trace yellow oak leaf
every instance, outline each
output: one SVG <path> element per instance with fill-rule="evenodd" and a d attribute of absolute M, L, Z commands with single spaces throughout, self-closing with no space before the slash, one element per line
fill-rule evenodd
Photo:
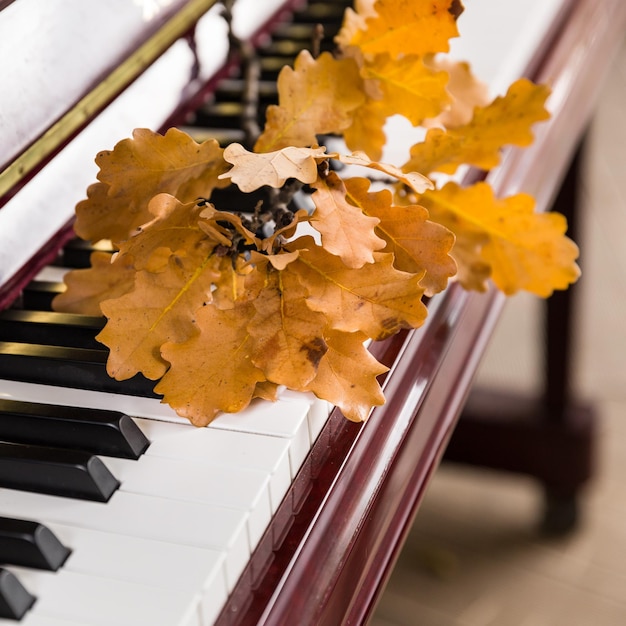
<path fill-rule="evenodd" d="M 449 78 L 447 86 L 447 90 L 452 98 L 451 105 L 434 117 L 423 121 L 422 125 L 426 127 L 436 127 L 453 128 L 467 124 L 471 121 L 475 108 L 487 106 L 490 102 L 488 85 L 480 80 L 472 73 L 470 66 L 467 62 L 455 61 L 444 56 L 437 55 L 423 59 L 427 66 L 436 71 L 443 71 L 447 73 Z"/>
<path fill-rule="evenodd" d="M 470 232 L 482 231 L 488 238 L 480 250 L 479 260 L 489 265 L 491 269 L 491 279 L 507 296 L 523 289 L 545 298 L 556 289 L 564 289 L 578 278 L 580 271 L 575 261 L 578 256 L 578 247 L 565 235 L 566 221 L 562 215 L 555 213 L 534 213 L 534 199 L 526 194 L 519 194 L 503 199 L 496 199 L 490 186 L 482 182 L 463 189 L 455 183 L 448 183 L 442 189 L 426 193 L 423 197 L 425 204 L 433 217 L 450 228 L 463 229 L 465 224 L 469 224 Z M 451 215 L 456 217 L 454 225 L 447 217 Z"/>
<path fill-rule="evenodd" d="M 334 40 L 340 49 L 344 50 L 350 46 L 350 42 L 355 36 L 358 31 L 366 29 L 366 19 L 370 17 L 376 17 L 376 12 L 374 9 L 375 0 L 355 0 L 354 4 L 354 8 L 347 7 L 344 13 L 343 21 L 340 29 Z"/>
<path fill-rule="evenodd" d="M 383 249 L 387 243 L 375 234 L 375 229 L 379 222 L 377 218 L 367 216 L 357 207 L 347 201 L 346 196 L 346 187 L 342 181 L 334 172 L 330 172 L 326 178 L 318 180 L 315 184 L 316 190 L 311 196 L 316 208 L 312 216 L 311 224 L 321 235 L 324 248 L 333 254 L 339 256 L 348 267 L 357 268 L 361 267 L 366 263 L 374 263 L 373 251 Z"/>
<path fill-rule="evenodd" d="M 304 390 L 312 391 L 319 397 L 329 401 L 338 406 L 346 418 L 356 422 L 366 420 L 372 407 L 384 404 L 384 397 L 376 377 L 389 370 L 373 357 L 363 345 L 365 337 L 362 333 L 347 333 L 329 330 L 324 337 L 329 349 L 320 361 L 316 376 Z"/>
<path fill-rule="evenodd" d="M 408 54 L 395 60 L 388 53 L 375 55 L 371 60 L 367 60 L 362 69 L 362 76 L 367 80 L 376 80 L 382 95 L 381 106 L 386 118 L 395 114 L 403 115 L 415 126 L 420 125 L 425 118 L 434 117 L 450 104 L 451 100 L 446 88 L 448 81 L 448 74 L 444 71 L 435 71 L 425 65 L 420 57 Z"/>
<path fill-rule="evenodd" d="M 507 145 L 528 146 L 533 140 L 531 126 L 535 123 L 546 119 L 550 116 L 543 105 L 549 94 L 549 88 L 544 85 L 536 85 L 525 79 L 520 79 L 511 85 L 505 96 L 496 98 L 492 103 L 485 107 L 475 109 L 473 119 L 466 125 L 444 131 L 438 128 L 429 129 L 425 140 L 411 147 L 410 159 L 403 167 L 403 171 L 417 171 L 427 174 L 436 171 L 452 173 L 463 163 L 486 169 L 490 169 L 499 163 L 501 146 Z"/>
<path fill-rule="evenodd" d="M 162 357 L 171 365 L 154 390 L 163 395 L 163 402 L 170 404 L 178 414 L 187 418 L 196 426 L 205 426 L 212 421 L 219 412 L 236 412 L 246 408 L 254 395 L 269 394 L 270 387 L 259 388 L 258 384 L 265 382 L 264 374 L 251 361 L 251 338 L 246 328 L 255 313 L 251 303 L 243 303 L 232 309 L 223 310 L 207 305 L 196 312 L 196 323 L 199 333 L 182 343 L 167 342 L 161 347 Z"/>
<path fill-rule="evenodd" d="M 278 394 L 279 386 L 269 381 L 262 381 L 257 384 L 253 393 L 253 398 L 259 398 L 268 401 L 275 402 L 278 398 Z"/>
<path fill-rule="evenodd" d="M 280 71 L 278 82 L 279 105 L 268 106 L 265 129 L 254 147 L 255 152 L 270 152 L 290 146 L 305 147 L 317 145 L 317 134 L 341 132 L 351 124 L 351 113 L 364 102 L 363 83 L 357 63 L 352 58 L 336 59 L 329 53 L 324 52 L 316 60 L 305 49 L 297 56 L 293 69 L 287 66 Z"/>
<path fill-rule="evenodd" d="M 136 129 L 131 138 L 120 141 L 113 150 L 100 152 L 95 159 L 100 169 L 98 176 L 100 183 L 88 189 L 88 198 L 77 205 L 76 231 L 81 237 L 94 240 L 106 238 L 116 241 L 123 241 L 138 227 L 151 220 L 153 216 L 148 212 L 148 204 L 151 198 L 159 193 L 164 192 L 177 196 L 182 202 L 191 201 L 199 197 L 208 197 L 214 188 L 225 185 L 217 179 L 229 167 L 222 157 L 222 150 L 214 139 L 199 144 L 182 131 L 172 127 L 164 136 L 146 129 Z"/>
<path fill-rule="evenodd" d="M 233 165 L 229 171 L 220 175 L 219 179 L 229 179 L 245 192 L 251 192 L 265 185 L 276 188 L 282 187 L 289 178 L 294 178 L 306 184 L 312 184 L 317 179 L 318 173 L 317 168 L 318 162 L 328 158 L 323 147 L 319 148 L 287 147 L 271 152 L 257 153 L 248 151 L 241 145 L 236 142 L 226 147 L 224 151 L 224 159 Z"/>
<path fill-rule="evenodd" d="M 248 325 L 248 330 L 252 338 L 252 363 L 263 371 L 267 379 L 278 384 L 283 384 L 293 389 L 301 389 L 314 378 L 320 360 L 327 348 L 323 338 L 323 330 L 325 326 L 325 316 L 309 308 L 306 301 L 307 292 L 292 273 L 268 270 L 265 286 L 253 301 L 256 313 Z"/>
<path fill-rule="evenodd" d="M 375 253 L 375 263 L 367 264 L 358 269 L 347 268 L 338 257 L 317 246 L 310 237 L 302 237 L 290 248 L 300 247 L 300 256 L 288 268 L 306 288 L 309 293 L 307 301 L 310 308 L 324 314 L 333 329 L 349 332 L 361 331 L 371 338 L 380 339 L 393 335 L 403 328 L 415 328 L 421 326 L 426 318 L 427 311 L 422 301 L 423 289 L 419 283 L 421 276 L 400 271 L 393 267 L 393 254 Z"/>
<path fill-rule="evenodd" d="M 112 263 L 112 255 L 106 252 L 96 251 L 90 255 L 91 268 L 72 270 L 64 276 L 66 291 L 55 297 L 52 304 L 53 310 L 95 316 L 102 316 L 100 304 L 103 300 L 119 297 L 131 290 L 134 285 L 135 269 L 132 258 L 117 259 Z"/>
<path fill-rule="evenodd" d="M 172 255 L 166 268 L 158 273 L 137 271 L 134 290 L 118 298 L 101 302 L 102 312 L 109 319 L 97 339 L 110 348 L 107 370 L 110 376 L 119 380 L 128 379 L 140 371 L 149 379 L 158 379 L 166 372 L 167 365 L 160 355 L 160 348 L 165 342 L 184 342 L 197 331 L 194 323 L 195 313 L 203 304 L 211 301 L 211 285 L 218 276 L 214 268 L 215 258 L 201 254 L 193 257 L 193 251 L 189 251 L 189 256 Z"/>
<path fill-rule="evenodd" d="M 344 140 L 349 149 L 355 151 L 361 151 L 374 160 L 382 159 L 386 138 L 384 127 L 387 116 L 380 101 L 368 99 L 364 104 L 356 109 L 352 115 L 352 123 L 343 133 Z"/>
<path fill-rule="evenodd" d="M 442 225 L 429 220 L 429 212 L 419 205 L 392 206 L 392 196 L 389 190 L 369 192 L 370 181 L 361 177 L 345 180 L 349 200 L 363 211 L 367 215 L 377 217 L 380 221 L 375 231 L 388 243 L 382 251 L 394 254 L 394 266 L 400 270 L 417 274 L 424 274 L 419 283 L 427 295 L 431 296 L 447 287 L 448 279 L 456 274 L 456 264 L 450 254 L 455 238 L 451 232 Z"/>
<path fill-rule="evenodd" d="M 409 54 L 421 55 L 432 53 L 449 51 L 449 39 L 458 36 L 454 6 L 454 0 L 377 0 L 374 6 L 376 16 L 366 18 L 365 29 L 357 30 L 349 42 L 350 45 L 359 47 L 365 55 L 387 52 L 394 58 Z"/>

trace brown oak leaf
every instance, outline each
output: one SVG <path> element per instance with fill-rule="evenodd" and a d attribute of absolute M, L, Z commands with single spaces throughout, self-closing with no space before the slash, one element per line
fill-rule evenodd
<path fill-rule="evenodd" d="M 165 192 L 176 196 L 183 202 L 209 196 L 214 188 L 225 185 L 217 177 L 229 168 L 222 156 L 222 150 L 214 139 L 199 144 L 182 131 L 172 127 L 164 136 L 147 129 L 135 129 L 132 138 L 122 140 L 110 151 L 99 152 L 95 160 L 100 169 L 98 176 L 99 182 L 88 189 L 88 198 L 77 205 L 76 233 L 81 237 L 89 240 L 110 239 L 117 242 L 127 239 L 134 230 L 153 218 L 148 209 L 149 200 L 158 193 Z"/>
<path fill-rule="evenodd" d="M 384 397 L 376 377 L 389 370 L 373 357 L 364 346 L 365 336 L 361 333 L 347 333 L 330 330 L 324 335 L 328 349 L 320 362 L 316 376 L 307 386 L 305 390 L 311 391 L 321 398 L 328 400 L 340 408 L 345 417 L 353 421 L 366 421 L 372 407 L 384 404 Z"/>
<path fill-rule="evenodd" d="M 197 426 L 205 426 L 212 421 L 219 412 L 237 412 L 247 407 L 254 395 L 270 396 L 272 387 L 258 387 L 259 383 L 266 386 L 264 373 L 254 365 L 251 358 L 252 341 L 246 327 L 256 312 L 251 303 L 241 303 L 232 309 L 222 310 L 212 306 L 203 307 L 196 313 L 196 323 L 199 333 L 182 343 L 166 342 L 161 349 L 163 359 L 169 363 L 169 368 L 155 388 L 156 393 L 163 394 L 163 401 L 171 405 L 178 414 L 187 418 Z"/>
<path fill-rule="evenodd" d="M 336 173 L 330 172 L 326 178 L 320 179 L 315 183 L 316 189 L 312 196 L 316 208 L 311 220 L 311 226 L 321 234 L 324 248 L 330 252 L 339 256 L 348 267 L 357 268 L 361 267 L 366 263 L 374 263 L 373 252 L 384 248 L 386 244 L 379 236 L 375 234 L 375 229 L 379 222 L 377 218 L 367 216 L 357 207 L 347 201 L 346 196 L 346 187 Z"/>

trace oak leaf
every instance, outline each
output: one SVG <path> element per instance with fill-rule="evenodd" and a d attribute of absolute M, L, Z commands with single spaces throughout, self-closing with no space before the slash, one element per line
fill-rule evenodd
<path fill-rule="evenodd" d="M 100 304 L 103 300 L 119 297 L 132 290 L 134 285 L 135 269 L 132 258 L 121 259 L 117 258 L 112 262 L 112 253 L 97 251 L 91 254 L 90 259 L 91 267 L 83 269 L 72 270 L 63 277 L 67 289 L 53 299 L 53 310 L 95 316 L 102 316 Z"/>
<path fill-rule="evenodd" d="M 256 312 L 247 327 L 252 339 L 252 363 L 263 371 L 267 379 L 278 384 L 283 384 L 293 389 L 301 389 L 315 377 L 319 362 L 327 349 L 323 336 L 323 330 L 326 324 L 325 315 L 312 310 L 306 303 L 307 292 L 294 275 L 288 272 L 268 270 L 265 286 L 253 301 L 253 305 Z"/>
<path fill-rule="evenodd" d="M 436 116 L 452 102 L 446 88 L 448 81 L 448 73 L 444 71 L 436 71 L 426 66 L 420 57 L 408 54 L 400 58 L 396 59 L 385 53 L 379 54 L 364 64 L 362 71 L 363 78 L 367 80 L 376 80 L 382 96 L 381 106 L 386 118 L 396 114 L 403 115 L 416 127 L 425 119 Z"/>
<path fill-rule="evenodd" d="M 333 254 L 339 256 L 348 267 L 357 268 L 361 267 L 366 263 L 374 263 L 373 252 L 385 247 L 385 241 L 375 234 L 375 229 L 379 222 L 378 218 L 366 216 L 360 209 L 347 201 L 346 196 L 346 187 L 336 173 L 330 172 L 326 178 L 318 180 L 315 184 L 316 190 L 311 196 L 316 208 L 311 219 L 311 226 L 321 234 L 324 248 Z"/>
<path fill-rule="evenodd" d="M 127 379 L 140 372 L 150 379 L 158 379 L 166 372 L 167 365 L 160 355 L 160 347 L 167 342 L 183 342 L 197 332 L 194 321 L 196 312 L 202 305 L 211 301 L 211 286 L 218 276 L 214 265 L 216 260 L 212 255 L 199 254 L 195 257 L 190 250 L 188 256 L 172 255 L 166 268 L 158 273 L 137 271 L 134 290 L 118 298 L 102 302 L 102 310 L 108 321 L 97 339 L 110 348 L 107 370 L 110 376 L 119 380 Z"/>
<path fill-rule="evenodd" d="M 440 55 L 429 56 L 423 60 L 434 71 L 446 72 L 448 76 L 448 82 L 446 88 L 452 99 L 451 104 L 434 117 L 423 121 L 423 127 L 436 127 L 453 128 L 468 124 L 471 120 L 476 107 L 486 107 L 490 102 L 488 85 L 478 79 L 472 72 L 470 66 L 467 62 L 456 61 Z"/>
<path fill-rule="evenodd" d="M 382 159 L 386 136 L 384 129 L 387 116 L 380 100 L 374 100 L 368 99 L 364 104 L 356 109 L 352 115 L 352 123 L 343 133 L 344 140 L 349 149 L 355 151 L 361 151 L 374 160 Z"/>
<path fill-rule="evenodd" d="M 442 225 L 429 220 L 429 212 L 419 205 L 396 206 L 392 204 L 392 193 L 388 190 L 369 192 L 370 181 L 362 178 L 352 178 L 345 182 L 348 194 L 347 198 L 367 215 L 377 217 L 380 221 L 376 229 L 377 234 L 385 240 L 387 245 L 382 251 L 391 253 L 395 256 L 394 265 L 399 270 L 416 274 L 424 274 L 420 281 L 421 286 L 429 297 L 446 288 L 449 278 L 455 275 L 457 267 L 450 253 L 455 240 L 454 235 Z"/>
<path fill-rule="evenodd" d="M 425 176 L 417 172 L 404 172 L 395 165 L 373 161 L 363 152 L 358 151 L 348 155 L 335 154 L 329 155 L 345 164 L 352 165 L 358 165 L 363 167 L 370 168 L 385 173 L 403 183 L 418 194 L 424 193 L 426 190 L 435 188 L 432 182 Z"/>
<path fill-rule="evenodd" d="M 219 411 L 236 412 L 244 409 L 255 395 L 271 396 L 271 387 L 258 387 L 265 382 L 265 375 L 251 362 L 251 338 L 246 327 L 256 312 L 250 302 L 240 304 L 232 309 L 222 310 L 212 306 L 203 307 L 196 313 L 196 323 L 199 333 L 182 343 L 166 342 L 161 349 L 163 357 L 170 367 L 155 388 L 156 393 L 163 394 L 163 402 L 170 404 L 178 414 L 187 418 L 197 426 L 205 426 L 212 421 Z"/>
<path fill-rule="evenodd" d="M 437 171 L 448 173 L 454 173 L 460 164 L 467 164 L 489 170 L 499 163 L 501 146 L 506 145 L 528 146 L 533 140 L 531 126 L 535 123 L 546 119 L 550 116 L 543 105 L 549 94 L 549 88 L 544 85 L 535 85 L 525 79 L 520 79 L 511 85 L 505 96 L 496 98 L 489 106 L 476 108 L 472 120 L 465 125 L 445 131 L 437 127 L 429 130 L 424 141 L 411 146 L 410 159 L 403 167 L 403 171 L 417 171 L 427 174 Z"/>
<path fill-rule="evenodd" d="M 88 189 L 88 198 L 77 205 L 76 232 L 81 238 L 94 240 L 109 239 L 117 242 L 127 239 L 134 230 L 153 218 L 148 209 L 149 200 L 158 193 L 165 192 L 176 196 L 183 202 L 209 196 L 214 188 L 225 185 L 217 177 L 228 168 L 217 141 L 211 140 L 199 144 L 181 130 L 171 128 L 164 136 L 146 129 L 136 129 L 131 138 L 120 141 L 113 150 L 100 152 L 95 159 L 100 169 L 98 176 L 99 182 Z"/>
<path fill-rule="evenodd" d="M 421 275 L 402 272 L 393 267 L 393 254 L 375 253 L 374 262 L 357 269 L 348 268 L 338 257 L 315 245 L 311 237 L 304 237 L 293 243 L 290 249 L 300 248 L 300 255 L 288 268 L 306 288 L 308 292 L 307 303 L 310 308 L 324 314 L 332 329 L 348 332 L 363 331 L 369 338 L 382 339 L 394 334 L 403 328 L 415 328 L 421 326 L 428 312 L 422 301 L 423 290 L 419 283 Z"/>
<path fill-rule="evenodd" d="M 264 131 L 257 141 L 254 148 L 255 152 L 269 152 L 290 146 L 307 147 L 317 144 L 317 135 L 325 133 L 338 133 L 351 125 L 351 113 L 364 102 L 363 83 L 357 63 L 352 58 L 336 59 L 329 53 L 324 52 L 316 60 L 306 50 L 299 53 L 292 68 L 285 66 L 279 74 L 278 83 L 279 105 L 269 105 L 267 112 L 267 118 Z"/>
<path fill-rule="evenodd" d="M 353 421 L 366 421 L 372 407 L 384 403 L 384 397 L 376 377 L 389 370 L 373 357 L 364 346 L 365 336 L 361 333 L 347 333 L 330 330 L 324 336 L 328 349 L 320 361 L 316 376 L 304 390 L 312 391 L 319 397 L 327 400 L 339 407 L 345 417 Z"/>
<path fill-rule="evenodd" d="M 248 151 L 241 145 L 236 142 L 226 147 L 224 151 L 224 159 L 233 165 L 229 171 L 220 175 L 219 179 L 230 179 L 244 192 L 249 193 L 265 185 L 276 188 L 282 187 L 289 178 L 294 178 L 305 184 L 311 184 L 317 179 L 318 173 L 317 168 L 318 162 L 327 158 L 325 148 L 286 147 L 272 152 L 257 153 Z"/>
<path fill-rule="evenodd" d="M 357 30 L 349 41 L 349 45 L 358 47 L 366 55 L 388 52 L 393 59 L 405 55 L 421 55 L 432 53 L 449 51 L 449 39 L 458 36 L 455 16 L 451 10 L 455 0 L 378 0 L 374 5 L 375 16 L 366 18 L 365 29 Z"/>
<path fill-rule="evenodd" d="M 424 202 L 433 217 L 450 228 L 462 231 L 467 223 L 471 232 L 481 231 L 487 238 L 476 260 L 486 263 L 491 267 L 491 278 L 498 288 L 509 296 L 522 289 L 546 298 L 556 289 L 564 289 L 578 278 L 580 272 L 575 262 L 578 255 L 578 247 L 565 235 L 566 221 L 562 215 L 554 213 L 534 213 L 534 199 L 525 193 L 502 199 L 495 198 L 491 187 L 486 183 L 479 183 L 467 188 L 462 188 L 455 183 L 448 183 L 442 189 L 426 193 L 423 197 Z M 453 224 L 449 218 L 452 214 L 456 218 Z"/>

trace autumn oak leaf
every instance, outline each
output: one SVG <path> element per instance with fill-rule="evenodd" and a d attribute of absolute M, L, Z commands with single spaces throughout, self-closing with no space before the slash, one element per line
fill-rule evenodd
<path fill-rule="evenodd" d="M 392 205 L 392 193 L 388 190 L 369 192 L 370 183 L 367 179 L 355 178 L 346 180 L 347 196 L 349 201 L 359 207 L 365 215 L 377 217 L 380 221 L 376 229 L 377 234 L 385 240 L 387 244 L 383 251 L 394 255 L 394 266 L 401 271 L 423 275 L 419 283 L 427 295 L 431 296 L 445 289 L 449 279 L 457 272 L 457 266 L 450 254 L 455 238 L 451 231 L 439 224 L 430 220 L 428 211 L 419 205 L 397 206 Z"/>
<path fill-rule="evenodd" d="M 219 412 L 237 412 L 247 407 L 253 396 L 273 397 L 274 385 L 261 387 L 257 385 L 266 385 L 265 376 L 251 361 L 251 338 L 247 330 L 247 325 L 256 313 L 251 303 L 243 303 L 229 310 L 221 310 L 212 306 L 203 307 L 197 312 L 196 321 L 199 333 L 182 343 L 166 342 L 161 349 L 163 359 L 169 364 L 169 368 L 155 388 L 156 392 L 163 395 L 163 401 L 169 404 L 178 414 L 187 418 L 196 426 L 207 426 Z"/>
<path fill-rule="evenodd" d="M 366 55 L 388 53 L 394 59 L 404 55 L 419 55 L 449 51 L 449 39 L 458 36 L 455 16 L 451 10 L 455 0 L 377 0 L 373 7 L 376 15 L 365 20 L 365 28 L 357 30 L 349 41 L 349 45 L 356 46 Z"/>
<path fill-rule="evenodd" d="M 77 217 L 75 229 L 80 237 L 91 240 L 108 239 L 118 242 L 127 239 L 135 229 L 154 218 L 147 209 L 150 199 L 158 193 L 165 192 L 175 196 L 183 202 L 209 196 L 214 188 L 225 185 L 218 178 L 228 167 L 222 156 L 222 150 L 216 140 L 209 140 L 200 145 L 182 131 L 172 127 L 164 136 L 146 129 L 136 129 L 131 138 L 120 141 L 113 150 L 100 152 L 95 159 L 100 169 L 98 176 L 99 182 L 89 188 L 87 200 L 80 202 L 76 208 Z"/>
<path fill-rule="evenodd" d="M 496 199 L 488 183 L 479 183 L 467 188 L 462 188 L 455 183 L 448 183 L 440 190 L 426 193 L 423 198 L 433 217 L 442 223 L 462 231 L 465 224 L 469 224 L 470 232 L 481 230 L 487 238 L 479 253 L 479 259 L 491 267 L 491 280 L 506 294 L 511 295 L 520 290 L 525 290 L 542 297 L 548 297 L 556 289 L 564 289 L 578 278 L 580 271 L 575 261 L 578 255 L 578 247 L 565 235 L 566 221 L 562 215 L 555 213 L 534 213 L 534 199 L 526 194 L 519 194 L 503 199 Z M 450 215 L 457 219 L 450 220 Z"/>
<path fill-rule="evenodd" d="M 256 312 L 247 327 L 252 339 L 252 363 L 263 371 L 267 379 L 278 384 L 283 384 L 293 389 L 301 389 L 315 377 L 319 362 L 327 349 L 323 336 L 323 330 L 326 324 L 325 315 L 312 310 L 307 304 L 306 299 L 308 293 L 291 273 L 269 269 L 265 287 L 252 302 Z"/>
<path fill-rule="evenodd" d="M 90 268 L 72 270 L 63 277 L 67 289 L 53 299 L 53 310 L 95 316 L 102 316 L 100 303 L 104 300 L 120 297 L 134 288 L 135 268 L 132 258 L 116 258 L 112 263 L 112 254 L 101 251 L 91 253 L 90 260 Z"/>
<path fill-rule="evenodd" d="M 289 147 L 267 153 L 256 153 L 247 151 L 244 147 L 237 143 L 232 143 L 224 149 L 224 159 L 233 165 L 232 169 L 218 177 L 222 179 L 230 179 L 245 193 L 251 192 L 265 185 L 276 188 L 282 187 L 289 178 L 294 178 L 305 184 L 314 183 L 318 175 L 317 167 L 318 162 L 327 158 L 326 148 L 307 148 Z"/>
<path fill-rule="evenodd" d="M 346 187 L 336 173 L 330 172 L 326 178 L 318 180 L 315 184 L 316 190 L 313 194 L 312 198 L 316 208 L 311 220 L 311 226 L 321 234 L 324 248 L 333 254 L 339 256 L 348 267 L 357 268 L 361 267 L 366 263 L 374 263 L 373 252 L 385 247 L 385 242 L 375 233 L 375 229 L 379 222 L 378 218 L 366 216 L 360 209 L 347 201 L 346 196 Z"/>
<path fill-rule="evenodd" d="M 437 171 L 447 173 L 454 173 L 459 165 L 466 164 L 486 169 L 494 168 L 500 162 L 500 149 L 505 145 L 528 146 L 533 140 L 531 129 L 532 125 L 550 117 L 544 106 L 550 90 L 544 85 L 537 86 L 525 79 L 521 79 L 512 84 L 505 96 L 496 98 L 493 102 L 485 107 L 475 109 L 474 116 L 468 124 L 447 130 L 435 128 L 429 130 L 424 141 L 411 147 L 409 160 L 403 167 L 403 171 L 417 171 L 427 174 Z"/>
<path fill-rule="evenodd" d="M 140 372 L 150 379 L 158 379 L 165 373 L 167 366 L 160 353 L 161 346 L 168 342 L 183 342 L 197 332 L 194 321 L 196 312 L 203 304 L 211 301 L 211 285 L 218 277 L 214 264 L 219 261 L 210 255 L 200 254 L 193 256 L 193 252 L 189 250 L 189 256 L 172 255 L 166 268 L 158 273 L 143 271 L 137 272 L 134 290 L 118 298 L 105 301 L 101 304 L 103 313 L 109 320 L 97 338 L 110 348 L 107 370 L 110 376 L 119 380 L 127 379 Z"/>
<path fill-rule="evenodd" d="M 352 58 L 336 59 L 329 53 L 324 52 L 316 60 L 305 49 L 297 56 L 293 69 L 287 66 L 281 70 L 278 80 L 279 105 L 268 106 L 265 129 L 254 146 L 254 152 L 270 152 L 287 147 L 307 147 L 317 144 L 317 134 L 340 132 L 351 124 L 351 113 L 364 102 L 363 83 L 357 63 Z"/>
<path fill-rule="evenodd" d="M 316 376 L 307 386 L 305 390 L 311 391 L 321 398 L 328 400 L 339 407 L 345 417 L 352 421 L 366 421 L 372 407 L 384 404 L 384 397 L 376 377 L 389 369 L 377 361 L 364 346 L 365 336 L 361 333 L 347 333 L 330 330 L 324 335 L 328 349 L 320 362 Z"/>
<path fill-rule="evenodd" d="M 307 303 L 310 308 L 324 314 L 333 329 L 349 332 L 361 331 L 371 338 L 381 339 L 394 334 L 403 328 L 415 328 L 421 326 L 426 318 L 427 311 L 422 301 L 423 289 L 419 283 L 421 275 L 402 272 L 393 267 L 393 254 L 375 253 L 374 262 L 357 269 L 348 268 L 338 257 L 315 245 L 311 237 L 303 237 L 292 246 L 302 246 L 299 257 L 288 268 L 306 288 L 308 292 Z"/>

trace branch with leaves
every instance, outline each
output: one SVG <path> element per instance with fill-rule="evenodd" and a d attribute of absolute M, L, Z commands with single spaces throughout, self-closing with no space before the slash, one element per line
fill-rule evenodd
<path fill-rule="evenodd" d="M 485 290 L 489 279 L 508 295 L 523 289 L 545 297 L 577 279 L 577 247 L 565 235 L 566 225 L 562 215 L 535 213 L 532 197 L 522 194 L 499 200 L 484 181 L 464 189 L 454 182 L 437 187 L 435 173 L 453 173 L 462 164 L 488 169 L 498 164 L 502 145 L 529 145 L 532 125 L 549 117 L 544 105 L 550 90 L 521 79 L 491 103 L 465 63 L 452 62 L 445 56 L 462 10 L 459 0 L 357 0 L 354 10 L 347 9 L 335 54 L 300 52 L 293 67 L 284 67 L 278 78 L 278 104 L 268 107 L 266 124 L 251 151 L 236 143 L 223 148 L 213 139 L 200 144 L 176 128 L 162 136 L 144 128 L 96 157 L 99 178 L 76 209 L 76 234 L 88 240 L 111 239 L 117 250 L 113 257 L 94 252 L 91 268 L 68 273 L 66 292 L 55 299 L 55 309 L 106 316 L 107 322 L 98 339 L 110 349 L 107 370 L 119 381 L 140 373 L 158 382 L 154 390 L 181 415 L 197 425 L 207 425 L 220 411 L 237 412 L 254 398 L 275 399 L 280 386 L 313 393 L 337 405 L 350 420 L 366 420 L 371 407 L 385 402 L 376 377 L 385 370 L 364 347 L 366 339 L 383 339 L 405 328 L 418 328 L 428 315 L 422 299 L 444 290 L 451 278 L 469 289 Z M 409 161 L 399 166 L 380 162 L 388 117 L 399 113 L 428 132 L 411 148 Z M 252 214 L 218 205 L 213 192 L 227 186 L 247 195 L 267 191 Z M 385 188 L 374 187 L 370 176 L 343 176 L 341 166 L 373 173 L 392 182 Z M 347 150 L 329 152 L 323 143 L 326 135 L 343 136 Z M 312 209 L 300 208 L 292 200 L 307 189 Z"/>

